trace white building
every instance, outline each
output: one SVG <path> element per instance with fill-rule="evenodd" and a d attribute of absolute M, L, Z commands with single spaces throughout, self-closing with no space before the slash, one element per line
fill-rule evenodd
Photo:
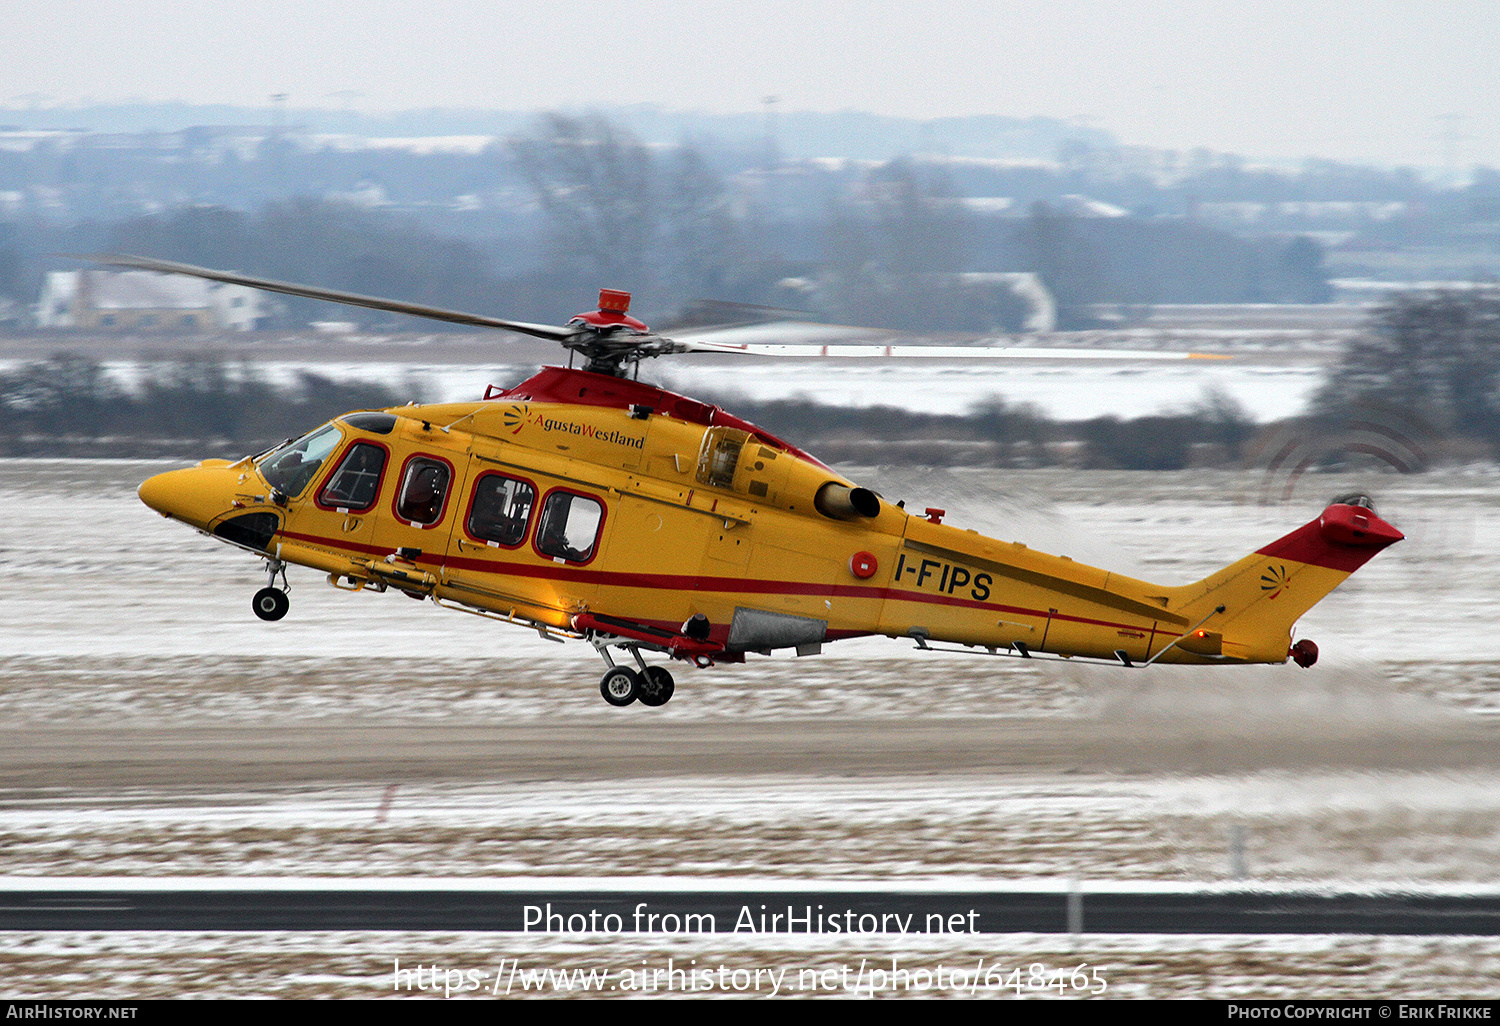
<path fill-rule="evenodd" d="M 143 331 L 253 330 L 267 313 L 265 297 L 258 290 L 183 276 L 141 271 L 89 270 L 48 272 L 44 282 L 36 314 L 37 327 Z"/>

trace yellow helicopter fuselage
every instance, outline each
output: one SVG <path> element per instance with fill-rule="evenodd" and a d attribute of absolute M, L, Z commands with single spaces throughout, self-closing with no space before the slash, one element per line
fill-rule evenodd
<path fill-rule="evenodd" d="M 810 655 L 825 642 L 869 634 L 950 643 L 1024 656 L 1093 657 L 1130 665 L 1151 661 L 1281 663 L 1289 657 L 1291 627 L 1299 615 L 1400 534 L 1360 505 L 1337 504 L 1307 525 L 1194 585 L 1163 587 L 941 523 L 941 510 L 918 516 L 858 486 L 794 447 L 719 409 L 639 383 L 582 371 L 548 368 L 526 383 L 483 402 L 412 406 L 354 414 L 259 458 L 212 462 L 154 477 L 141 486 L 141 499 L 159 511 L 271 560 L 315 568 L 348 590 L 395 590 L 560 634 L 635 646 L 708 665 L 783 648 Z"/>

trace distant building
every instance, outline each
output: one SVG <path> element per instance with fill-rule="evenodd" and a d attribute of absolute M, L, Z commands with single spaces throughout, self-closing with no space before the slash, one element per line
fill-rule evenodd
<path fill-rule="evenodd" d="M 1057 330 L 1058 310 L 1055 296 L 1038 275 L 1032 272 L 960 272 L 910 275 L 886 275 L 887 282 L 904 281 L 910 285 L 930 290 L 940 290 L 943 295 L 963 295 L 993 309 L 1004 305 L 993 302 L 996 297 L 1010 296 L 1024 305 L 1025 313 L 1011 329 L 1029 333 L 1049 333 Z M 779 287 L 792 303 L 799 303 L 829 312 L 826 297 L 828 279 L 820 277 L 790 277 L 777 282 Z M 1006 325 L 995 323 L 985 326 L 991 329 L 1004 329 Z"/>
<path fill-rule="evenodd" d="M 78 270 L 47 273 L 36 312 L 37 327 L 156 332 L 160 331 L 253 330 L 267 314 L 263 295 L 254 289 L 181 276 L 141 271 Z"/>
<path fill-rule="evenodd" d="M 1129 216 L 1131 210 L 1080 194 L 1065 194 L 1046 202 L 1046 206 L 1053 215 L 1080 218 L 1112 218 Z M 1019 204 L 1011 197 L 984 196 L 963 198 L 952 201 L 970 213 L 982 217 L 995 217 L 1010 218 L 1030 216 L 1036 204 Z"/>
<path fill-rule="evenodd" d="M 1022 326 L 1023 330 L 1029 332 L 1050 333 L 1057 329 L 1057 305 L 1054 295 L 1038 275 L 1032 272 L 964 272 L 954 276 L 967 288 L 975 290 L 994 289 L 1005 289 L 1028 304 L 1028 312 Z"/>

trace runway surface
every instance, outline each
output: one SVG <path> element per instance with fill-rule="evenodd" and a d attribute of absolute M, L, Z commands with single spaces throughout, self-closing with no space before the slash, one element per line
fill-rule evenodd
<path fill-rule="evenodd" d="M 767 775 L 862 776 L 1040 772 L 1153 774 L 1214 773 L 1309 769 L 1409 771 L 1500 767 L 1500 725 L 1484 721 L 1416 724 L 1337 724 L 1277 732 L 1198 728 L 1164 736 L 1160 725 L 1052 719 L 914 720 L 801 719 L 787 722 L 678 723 L 625 719 L 591 725 L 431 723 L 343 723 L 86 727 L 42 726 L 0 730 L 0 779 L 10 791 L 26 789 L 170 786 L 189 781 L 204 787 L 306 782 L 604 780 L 714 776 L 731 780 Z"/>

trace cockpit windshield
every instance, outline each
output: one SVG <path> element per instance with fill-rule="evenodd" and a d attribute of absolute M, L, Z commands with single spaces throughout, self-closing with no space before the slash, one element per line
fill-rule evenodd
<path fill-rule="evenodd" d="M 269 485 L 291 498 L 299 495 L 314 477 L 323 463 L 341 441 L 341 431 L 331 423 L 276 449 L 260 461 L 259 468 Z"/>

